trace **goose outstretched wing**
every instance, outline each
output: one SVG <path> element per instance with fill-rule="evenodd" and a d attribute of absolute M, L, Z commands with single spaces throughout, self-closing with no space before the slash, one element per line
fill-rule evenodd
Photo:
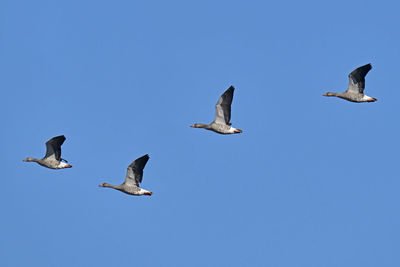
<path fill-rule="evenodd" d="M 231 104 L 233 99 L 234 91 L 234 87 L 230 86 L 221 96 L 216 104 L 216 111 L 215 118 L 214 122 L 222 124 L 231 125 L 230 121 L 231 117 Z"/>
<path fill-rule="evenodd" d="M 61 146 L 64 142 L 66 139 L 64 135 L 62 135 L 53 138 L 46 142 L 46 153 L 44 158 L 54 157 L 57 160 L 61 160 Z"/>
<path fill-rule="evenodd" d="M 137 186 L 142 182 L 143 172 L 143 170 L 146 164 L 149 159 L 149 155 L 147 154 L 139 158 L 134 161 L 128 166 L 127 171 L 125 182 L 125 184 L 127 184 Z"/>
<path fill-rule="evenodd" d="M 365 65 L 360 67 L 356 69 L 349 74 L 349 85 L 347 91 L 348 92 L 359 93 L 363 94 L 363 93 L 365 86 L 365 77 L 370 70 L 372 69 L 372 65 L 371 64 L 367 64 Z"/>

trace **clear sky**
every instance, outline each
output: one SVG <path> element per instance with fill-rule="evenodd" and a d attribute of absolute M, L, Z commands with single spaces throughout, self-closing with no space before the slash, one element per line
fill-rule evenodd
<path fill-rule="evenodd" d="M 398 85 L 400 45 L 398 1 L 152 1 L 4 1 L 0 1 L 0 118 L 1 172 L 0 266 L 268 266 L 275 267 L 400 266 L 399 100 L 400 90 Z M 227 136 L 188 127 L 195 122 L 210 123 L 214 117 L 214 106 L 220 96 L 232 84 L 236 88 L 232 106 L 232 126 L 244 130 L 243 134 Z M 366 93 L 379 100 L 374 103 L 358 104 L 321 96 L 327 91 L 344 91 L 348 84 L 348 72 L 369 62 L 374 66 L 366 78 Z M 155 193 L 150 197 L 135 197 L 110 189 L 98 188 L 99 183 L 119 184 L 124 180 L 127 166 L 135 159 L 147 153 L 151 156 L 144 171 L 142 187 Z M 61 152 L 74 168 L 56 171 L 22 161 L 26 156 L 43 157 L 47 140 L 63 133 L 67 138 Z"/>

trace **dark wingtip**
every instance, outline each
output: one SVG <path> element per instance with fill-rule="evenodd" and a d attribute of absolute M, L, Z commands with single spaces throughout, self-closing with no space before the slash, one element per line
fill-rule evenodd
<path fill-rule="evenodd" d="M 54 140 L 61 140 L 62 144 L 66 139 L 67 138 L 63 135 L 58 135 L 60 136 L 57 136 L 49 140 L 49 141 Z"/>
<path fill-rule="evenodd" d="M 368 71 L 372 69 L 372 67 L 371 63 L 367 63 L 369 64 L 366 64 L 360 67 L 360 68 L 364 68 L 368 69 Z"/>
<path fill-rule="evenodd" d="M 146 160 L 146 163 L 150 158 L 149 154 L 146 154 L 141 157 L 139 157 Z"/>

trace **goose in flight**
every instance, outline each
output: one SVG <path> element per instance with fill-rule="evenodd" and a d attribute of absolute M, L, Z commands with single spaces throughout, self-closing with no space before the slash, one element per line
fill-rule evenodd
<path fill-rule="evenodd" d="M 347 91 L 343 93 L 339 93 L 327 92 L 322 96 L 334 96 L 353 102 L 373 102 L 377 101 L 377 99 L 364 94 L 365 82 L 365 77 L 372 68 L 371 64 L 367 64 L 356 69 L 349 74 L 349 85 Z"/>
<path fill-rule="evenodd" d="M 42 166 L 52 169 L 59 169 L 70 168 L 72 167 L 66 160 L 61 158 L 61 146 L 64 142 L 66 139 L 64 135 L 62 135 L 53 138 L 46 142 L 46 153 L 44 157 L 45 158 L 39 159 L 28 157 L 22 161 L 27 162 L 35 162 L 41 165 Z M 65 161 L 65 163 L 63 162 L 61 161 Z"/>
<path fill-rule="evenodd" d="M 114 186 L 116 185 L 111 185 L 107 183 L 100 184 L 99 187 L 106 187 L 115 189 L 131 195 L 152 195 L 152 191 L 148 191 L 139 187 L 139 185 L 142 181 L 143 174 L 143 170 L 149 158 L 148 153 L 132 162 L 128 167 L 126 177 L 124 182 L 120 185 Z"/>
<path fill-rule="evenodd" d="M 216 108 L 215 118 L 213 122 L 207 125 L 198 123 L 193 124 L 191 127 L 198 128 L 202 128 L 213 131 L 217 133 L 224 134 L 229 134 L 242 133 L 242 130 L 232 127 L 230 122 L 231 116 L 231 105 L 233 97 L 234 91 L 234 87 L 230 86 L 221 96 L 216 104 L 215 108 Z"/>

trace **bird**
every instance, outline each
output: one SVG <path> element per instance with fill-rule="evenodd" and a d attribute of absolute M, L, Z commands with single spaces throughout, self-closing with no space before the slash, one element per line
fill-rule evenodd
<path fill-rule="evenodd" d="M 339 93 L 327 92 L 322 96 L 334 96 L 353 102 L 361 103 L 362 102 L 373 102 L 377 101 L 377 99 L 364 94 L 365 82 L 365 77 L 370 70 L 372 69 L 372 65 L 369 63 L 354 70 L 348 75 L 349 79 L 349 83 L 348 88 L 344 93 Z"/>
<path fill-rule="evenodd" d="M 147 154 L 135 160 L 128 166 L 125 180 L 123 184 L 117 186 L 106 183 L 100 184 L 99 187 L 106 187 L 115 189 L 130 195 L 138 195 L 136 196 L 145 195 L 152 195 L 152 192 L 141 188 L 140 189 L 139 185 L 142 181 L 143 174 L 143 170 L 146 164 L 149 159 L 149 155 Z"/>
<path fill-rule="evenodd" d="M 46 142 L 46 152 L 45 156 L 41 159 L 39 159 L 28 157 L 23 160 L 25 162 L 35 162 L 42 166 L 52 169 L 59 169 L 70 168 L 72 167 L 66 160 L 61 158 L 61 146 L 67 138 L 63 135 L 61 135 L 59 136 L 54 137 Z"/>
<path fill-rule="evenodd" d="M 215 109 L 216 109 L 215 118 L 213 122 L 207 125 L 206 124 L 196 123 L 190 126 L 196 128 L 202 128 L 213 131 L 220 134 L 231 134 L 242 133 L 243 131 L 239 129 L 232 127 L 230 122 L 231 116 L 231 105 L 234 93 L 234 86 L 230 86 L 221 96 L 216 104 Z"/>

